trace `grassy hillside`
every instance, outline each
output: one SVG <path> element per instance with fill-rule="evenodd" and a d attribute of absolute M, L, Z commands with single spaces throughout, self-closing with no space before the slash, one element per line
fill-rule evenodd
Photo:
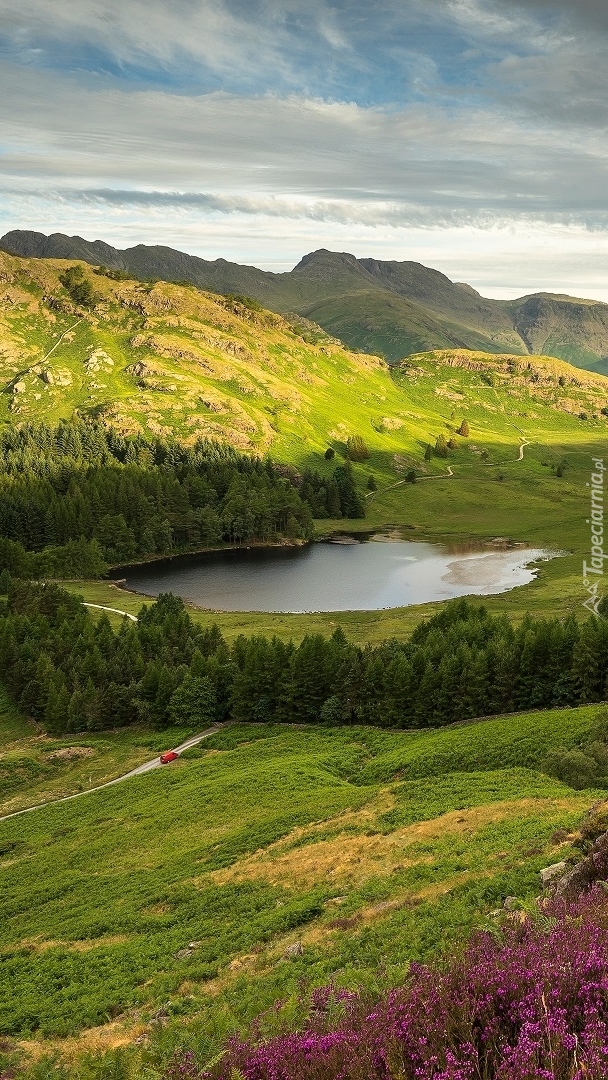
<path fill-rule="evenodd" d="M 156 756 L 172 745 L 177 745 L 193 732 L 174 729 L 166 733 L 131 728 L 101 733 L 84 733 L 63 737 L 51 737 L 35 724 L 19 715 L 14 705 L 6 699 L 4 691 L 0 690 L 0 816 L 5 815 L 80 792 L 109 781 Z"/>
<path fill-rule="evenodd" d="M 203 295 L 193 288 L 166 285 L 146 286 L 133 282 L 115 282 L 87 271 L 99 301 L 90 313 L 75 307 L 58 279 L 66 264 L 18 260 L 0 256 L 0 269 L 4 293 L 0 309 L 0 351 L 4 389 L 0 419 L 15 421 L 44 418 L 52 421 L 77 409 L 99 414 L 123 431 L 229 438 L 233 445 L 262 452 L 278 442 L 282 458 L 297 458 L 303 444 L 325 449 L 332 425 L 328 418 L 340 388 L 366 388 L 371 398 L 388 384 L 381 363 L 368 357 L 356 358 L 329 344 L 319 347 L 306 344 L 280 317 Z"/>
<path fill-rule="evenodd" d="M 516 333 L 505 331 L 495 336 L 476 327 L 465 327 L 453 318 L 434 312 L 423 305 L 383 290 L 367 288 L 323 297 L 304 309 L 305 314 L 350 347 L 364 352 L 381 354 L 390 364 L 398 361 L 405 356 L 430 349 L 447 349 L 457 347 L 472 349 L 483 349 L 490 353 L 503 352 L 507 347 L 518 353 L 525 353 L 526 349 Z"/>
<path fill-rule="evenodd" d="M 137 1036 L 153 1078 L 154 1062 L 191 1037 L 211 1051 L 229 1027 L 246 1021 L 278 998 L 296 996 L 303 983 L 319 984 L 333 977 L 340 986 L 397 982 L 412 959 L 431 956 L 461 940 L 510 894 L 525 900 L 538 892 L 538 868 L 569 853 L 568 836 L 599 793 L 574 791 L 538 772 L 546 752 L 556 746 L 576 746 L 585 738 L 597 709 L 586 708 L 495 719 L 445 730 L 405 734 L 366 729 L 228 728 L 169 768 L 85 798 L 0 824 L 2 978 L 7 986 L 0 997 L 0 1026 L 8 1054 L 19 1038 L 25 1054 L 37 1056 L 54 1046 L 69 1058 L 88 1049 L 130 1044 Z M 150 1018 L 168 1000 L 169 1028 L 158 1029 Z M 299 941 L 294 958 L 285 958 L 286 950 Z"/>
<path fill-rule="evenodd" d="M 608 326 L 608 306 L 594 301 L 553 294 L 537 294 L 503 304 L 512 317 L 515 329 L 531 353 L 543 352 L 558 357 L 578 367 L 606 373 L 607 369 L 606 352 L 606 334 Z"/>
<path fill-rule="evenodd" d="M 396 451 L 412 451 L 419 461 L 421 449 L 458 413 L 488 429 L 488 437 L 513 444 L 513 420 L 534 419 L 536 434 L 563 434 L 582 441 L 606 427 L 598 418 L 600 409 L 608 403 L 608 382 L 544 359 L 438 352 L 412 357 L 394 379 L 381 360 L 348 352 L 328 340 L 311 345 L 306 323 L 300 333 L 281 317 L 184 286 L 116 281 L 84 269 L 97 300 L 89 311 L 75 304 L 59 279 L 68 267 L 59 261 L 21 260 L 0 254 L 0 354 L 4 387 L 0 420 L 56 419 L 77 410 L 99 414 L 123 430 L 225 437 L 240 447 L 265 451 L 271 447 L 276 458 L 301 464 L 331 443 L 339 449 L 352 431 L 360 432 L 372 448 L 386 458 Z M 590 427 L 566 422 L 587 411 Z M 489 387 L 482 373 L 490 366 L 495 384 Z M 529 409 L 539 407 L 543 413 L 530 415 Z M 512 409 L 513 392 L 520 406 Z M 450 390 L 450 379 L 461 383 Z"/>
<path fill-rule="evenodd" d="M 184 439 L 213 435 L 258 454 L 270 450 L 276 460 L 324 472 L 324 451 L 329 444 L 342 455 L 349 434 L 362 434 L 370 450 L 370 460 L 354 468 L 362 488 L 373 473 L 379 490 L 366 499 L 367 519 L 351 526 L 373 530 L 392 525 L 408 530 L 404 534 L 462 539 L 504 537 L 574 553 L 542 568 L 539 585 L 528 590 L 537 611 L 579 606 L 581 557 L 588 549 L 586 492 L 591 454 L 603 454 L 607 429 L 608 380 L 549 358 L 449 350 L 418 354 L 392 370 L 373 357 L 350 353 L 310 328 L 186 286 L 115 281 L 83 268 L 99 300 L 90 311 L 75 306 L 59 279 L 69 263 L 0 257 L 0 366 L 4 391 L 0 396 L 0 422 L 11 424 L 91 412 L 124 432 L 173 433 Z M 447 459 L 424 460 L 424 450 L 442 434 L 454 444 Z M 344 526 L 340 522 L 318 522 L 323 532 Z M 413 468 L 420 479 L 415 485 L 404 482 Z M 469 426 L 468 438 L 457 434 L 463 419 Z M 522 606 L 515 593 L 504 603 Z"/>
<path fill-rule="evenodd" d="M 599 302 L 541 293 L 507 302 L 486 299 L 469 286 L 451 281 L 442 273 L 417 263 L 355 258 L 352 254 L 321 249 L 306 255 L 291 272 L 277 274 L 220 259 L 209 261 L 167 247 L 141 245 L 121 251 L 100 241 L 16 230 L 0 239 L 1 249 L 22 257 L 78 260 L 128 272 L 141 279 L 159 278 L 168 281 L 187 281 L 216 293 L 249 295 L 274 312 L 295 312 L 310 317 L 335 334 L 348 346 L 384 356 L 389 362 L 423 349 L 454 348 L 484 349 L 489 352 L 549 353 L 583 368 L 608 373 L 608 305 Z"/>

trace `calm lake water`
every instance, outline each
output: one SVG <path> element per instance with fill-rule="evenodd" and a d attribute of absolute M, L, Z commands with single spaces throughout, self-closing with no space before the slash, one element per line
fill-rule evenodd
<path fill-rule="evenodd" d="M 372 541 L 364 543 L 349 544 L 325 542 L 294 549 L 258 549 L 218 552 L 202 556 L 186 556 L 122 570 L 129 589 L 155 596 L 162 592 L 171 592 L 201 607 L 219 611 L 253 611 L 287 613 L 385 609 L 448 599 L 470 594 L 483 595 L 504 592 L 533 580 L 536 571 L 528 565 L 551 554 L 537 549 L 496 549 L 457 551 L 446 546 L 424 542 L 396 541 Z"/>

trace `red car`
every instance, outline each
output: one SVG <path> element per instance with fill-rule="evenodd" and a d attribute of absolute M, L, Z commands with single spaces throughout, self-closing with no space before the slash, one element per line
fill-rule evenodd
<path fill-rule="evenodd" d="M 178 753 L 173 750 L 162 753 L 160 757 L 160 762 L 163 764 L 169 763 L 175 760 L 179 757 Z"/>

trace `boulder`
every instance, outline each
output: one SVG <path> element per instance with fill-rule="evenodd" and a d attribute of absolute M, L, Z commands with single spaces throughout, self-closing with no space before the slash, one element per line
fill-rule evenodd
<path fill-rule="evenodd" d="M 541 881 L 544 889 L 550 886 L 567 872 L 567 865 L 565 861 L 561 861 L 541 870 L 540 873 Z"/>
<path fill-rule="evenodd" d="M 303 945 L 301 941 L 297 941 L 286 949 L 282 958 L 285 960 L 294 960 L 303 955 L 304 951 Z"/>

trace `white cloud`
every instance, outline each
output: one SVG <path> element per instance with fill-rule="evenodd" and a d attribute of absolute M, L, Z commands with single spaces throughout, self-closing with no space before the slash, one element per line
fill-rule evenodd
<path fill-rule="evenodd" d="M 0 67 L 0 194 L 4 226 L 75 232 L 119 243 L 166 243 L 210 257 L 220 256 L 285 268 L 313 246 L 337 246 L 383 257 L 420 258 L 483 289 L 523 291 L 546 287 L 596 294 L 606 267 L 608 152 L 605 111 L 608 66 L 604 61 L 608 5 L 585 0 L 511 0 L 375 0 L 248 0 L 84 0 L 59 5 L 48 0 L 0 0 L 0 33 L 9 43 L 15 62 Z M 371 36 L 403 78 L 386 106 L 356 103 L 357 77 L 382 81 L 381 63 L 365 43 Z M 349 70 L 354 100 L 325 96 L 335 70 Z M 232 91 L 193 92 L 202 71 Z M 156 74 L 146 82 L 131 73 L 137 68 Z M 104 60 L 117 66 L 110 77 L 102 70 Z M 425 32 L 433 47 L 421 47 Z"/>
<path fill-rule="evenodd" d="M 25 189 L 53 188 L 103 198 L 100 188 L 126 190 L 124 200 L 172 203 L 184 207 L 188 200 L 206 208 L 333 219 L 424 224 L 519 219 L 576 220 L 603 227 L 606 211 L 604 193 L 608 176 L 608 145 L 593 129 L 571 133 L 566 149 L 560 132 L 518 123 L 498 106 L 457 115 L 436 106 L 416 104 L 399 111 L 297 98 L 245 98 L 221 92 L 194 97 L 149 91 L 89 90 L 57 74 L 31 71 L 21 75 L 18 95 L 12 94 L 16 71 L 0 71 L 0 121 L 6 137 L 0 162 L 0 182 L 10 189 L 18 179 Z"/>

